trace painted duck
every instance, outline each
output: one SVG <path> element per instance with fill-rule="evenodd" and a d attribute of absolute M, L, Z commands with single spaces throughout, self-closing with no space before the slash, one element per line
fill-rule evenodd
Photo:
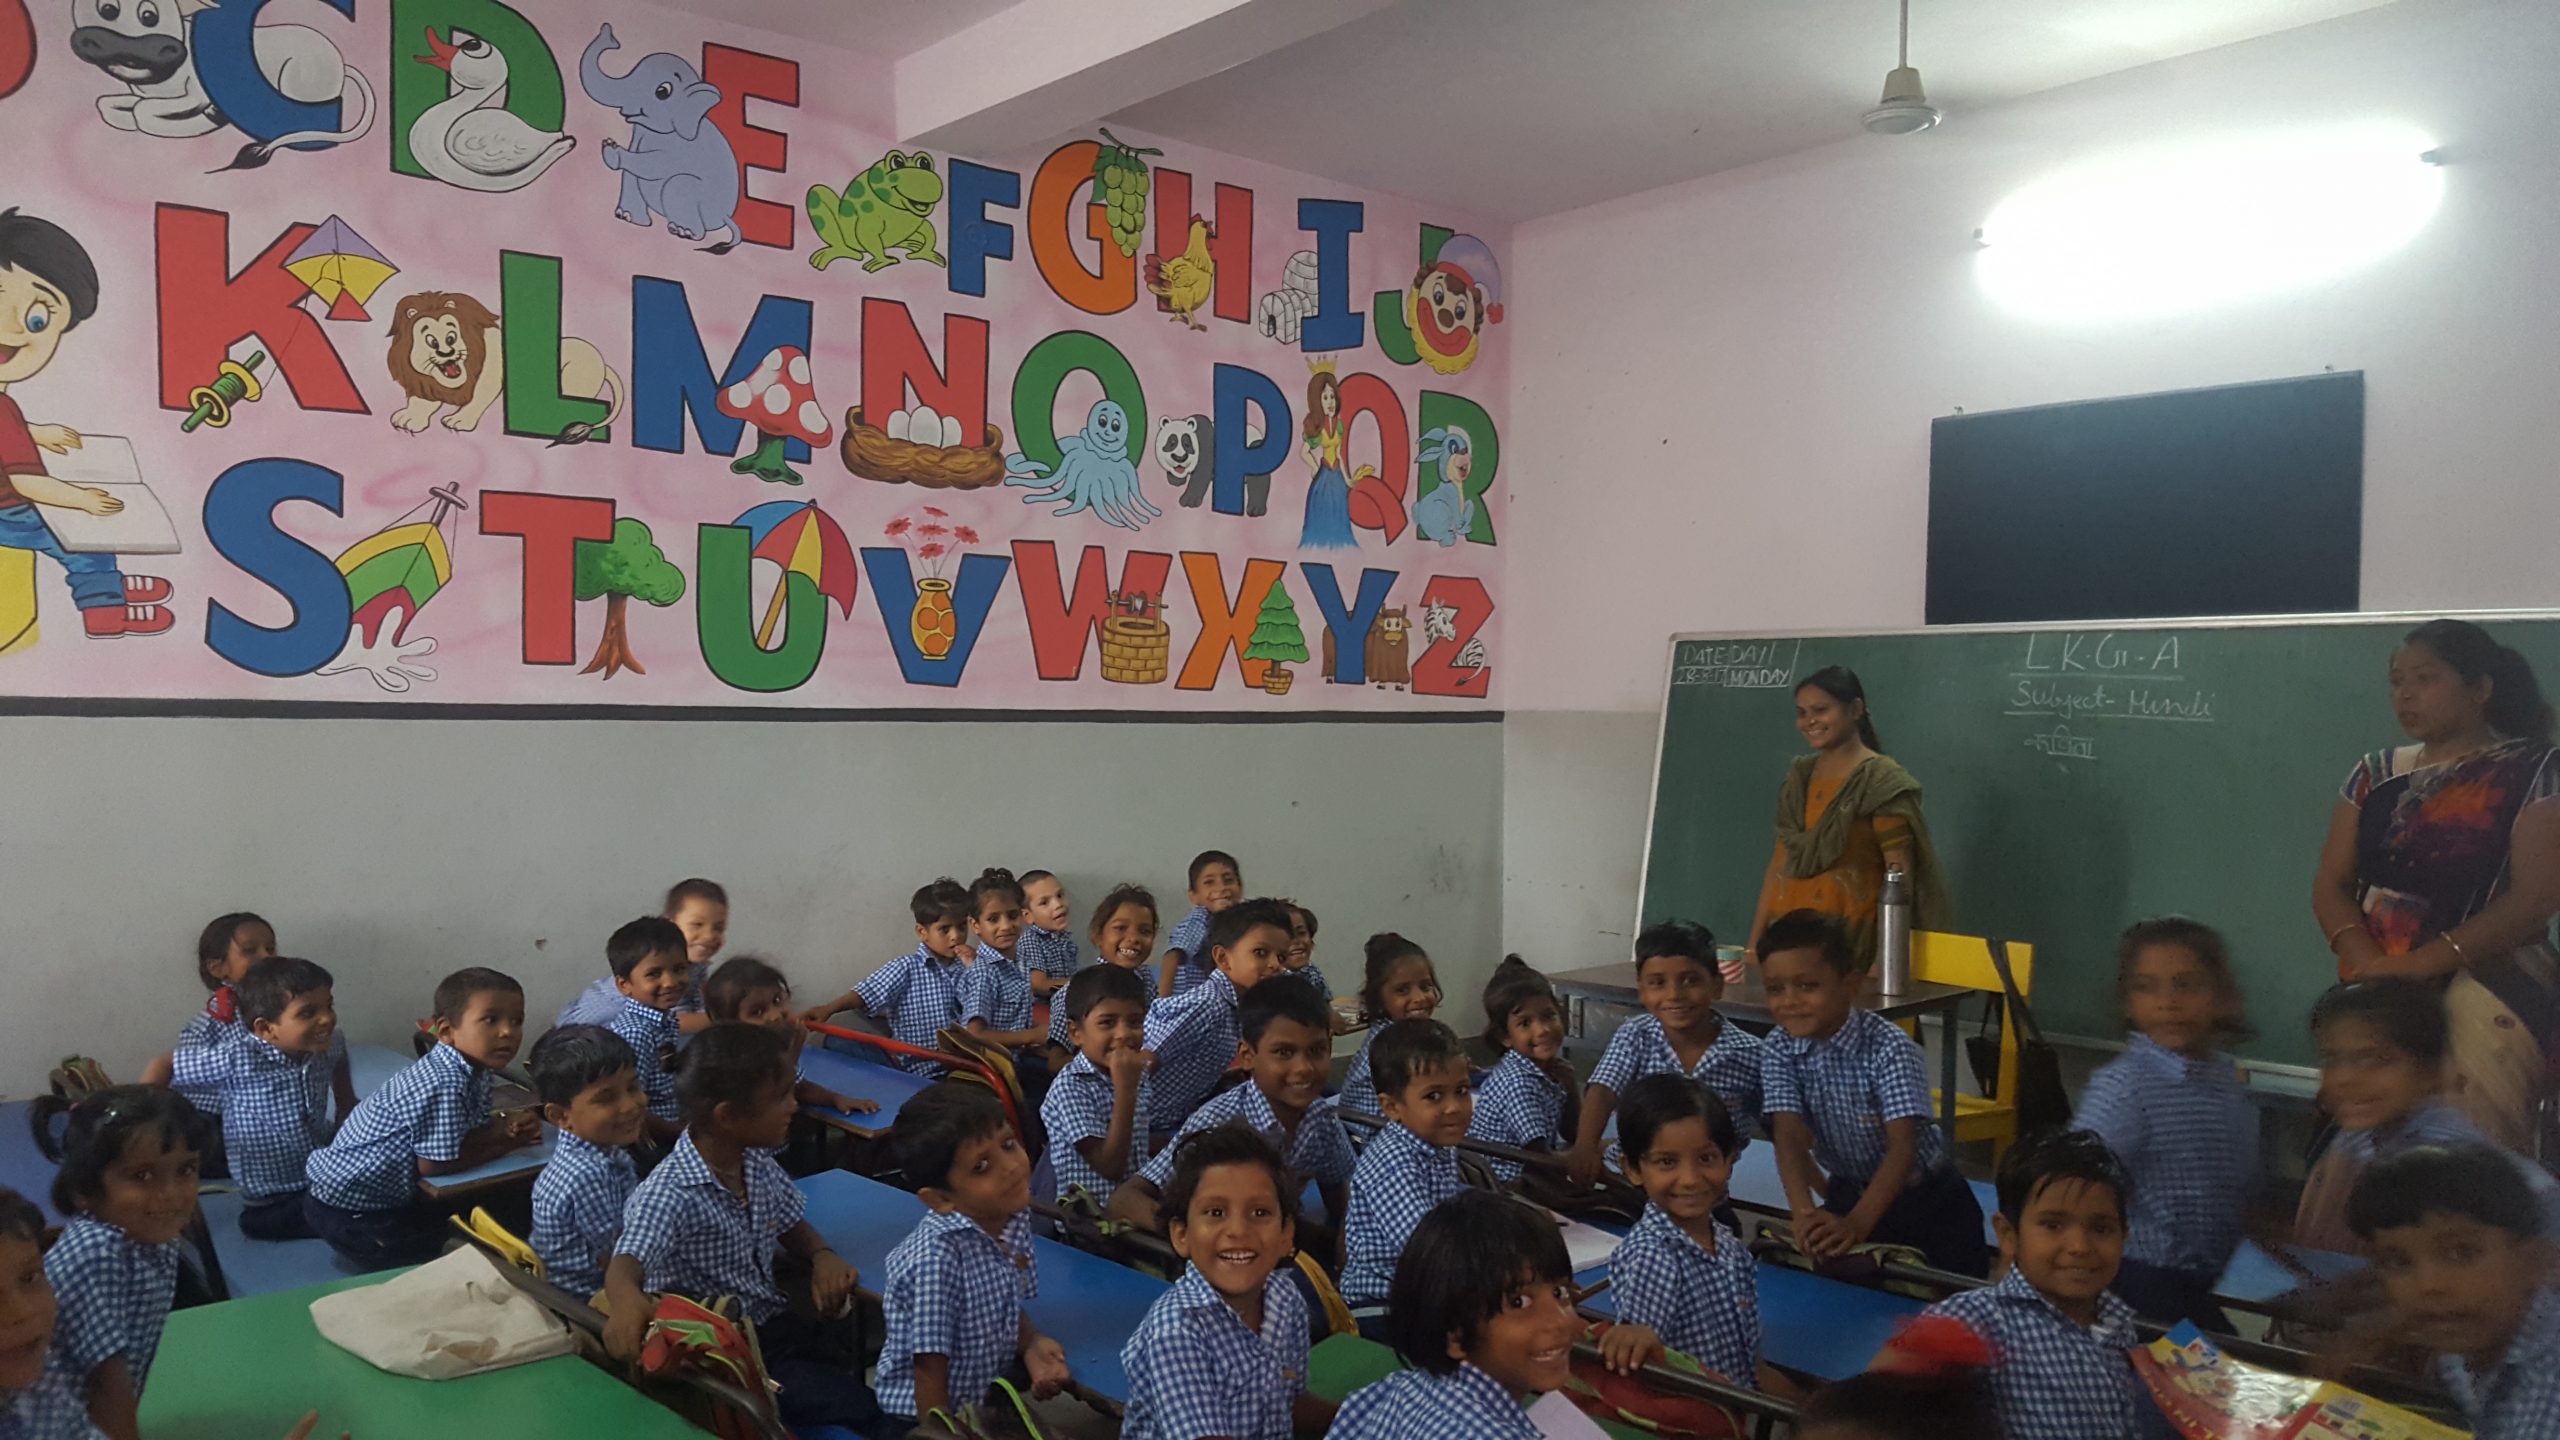
<path fill-rule="evenodd" d="M 489 193 L 510 192 L 528 186 L 574 147 L 575 137 L 539 129 L 504 108 L 509 74 L 506 57 L 486 40 L 465 30 L 451 29 L 449 42 L 430 27 L 425 34 L 431 52 L 416 58 L 447 73 L 451 82 L 449 97 L 421 113 L 409 132 L 410 150 L 422 168 L 437 179 L 460 188 Z"/>

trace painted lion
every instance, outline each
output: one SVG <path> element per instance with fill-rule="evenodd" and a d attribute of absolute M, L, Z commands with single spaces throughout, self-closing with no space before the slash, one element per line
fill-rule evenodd
<path fill-rule="evenodd" d="M 434 420 L 455 431 L 472 431 L 504 392 L 504 353 L 502 321 L 489 307 L 469 295 L 451 292 L 419 292 L 399 300 L 390 334 L 386 366 L 408 400 L 390 419 L 396 429 L 419 434 Z M 625 385 L 591 342 L 563 335 L 559 344 L 558 392 L 565 397 L 607 400 L 610 408 L 603 425 L 619 417 L 626 397 Z M 580 423 L 564 429 L 561 443 L 582 441 L 601 426 Z"/>

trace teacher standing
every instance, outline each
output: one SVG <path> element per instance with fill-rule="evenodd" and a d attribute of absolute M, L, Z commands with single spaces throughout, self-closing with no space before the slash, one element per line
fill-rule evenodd
<path fill-rule="evenodd" d="M 1862 684 L 1853 671 L 1833 665 L 1808 676 L 1794 691 L 1796 726 L 1813 751 L 1793 762 L 1780 793 L 1775 820 L 1776 842 L 1751 924 L 1752 945 L 1773 918 L 1804 908 L 1835 916 L 1846 924 L 1861 965 L 1872 964 L 1877 949 L 1877 910 L 1886 867 L 1901 868 L 1913 881 L 1917 927 L 1937 925 L 1943 900 L 1940 872 L 1923 816 L 1921 786 L 1906 769 L 1882 753 Z"/>
<path fill-rule="evenodd" d="M 2552 743 L 2553 715 L 2525 658 L 2468 621 L 2435 620 L 2412 630 L 2390 660 L 2393 711 L 2411 743 L 2368 755 L 2355 766 L 2335 806 L 2315 885 L 2314 910 L 2344 980 L 2411 978 L 2442 983 L 2451 1044 L 2447 1079 L 2454 1101 L 2487 1137 L 2525 1150 L 2560 1007 L 2560 960 L 2550 940 L 2551 920 L 2560 910 L 2560 758 Z"/>

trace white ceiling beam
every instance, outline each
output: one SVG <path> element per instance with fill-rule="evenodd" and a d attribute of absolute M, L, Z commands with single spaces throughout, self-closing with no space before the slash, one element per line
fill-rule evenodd
<path fill-rule="evenodd" d="M 1396 0 L 1023 0 L 1005 11 L 898 60 L 893 90 L 898 130 L 907 142 L 958 154 L 998 156 L 1037 148 L 1128 107 L 1385 8 Z"/>

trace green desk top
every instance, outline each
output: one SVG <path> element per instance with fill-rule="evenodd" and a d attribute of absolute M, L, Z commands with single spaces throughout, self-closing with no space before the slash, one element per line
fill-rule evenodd
<path fill-rule="evenodd" d="M 322 1413 L 321 1437 L 351 1431 L 362 1440 L 452 1440 L 456 1437 L 540 1436 L 544 1439 L 702 1440 L 703 1432 L 586 1361 L 568 1356 L 454 1381 L 430 1382 L 387 1374 L 320 1338 L 307 1308 L 318 1296 L 390 1278 L 386 1273 L 173 1312 L 140 1409 L 144 1440 L 276 1440 L 313 1407 Z"/>

